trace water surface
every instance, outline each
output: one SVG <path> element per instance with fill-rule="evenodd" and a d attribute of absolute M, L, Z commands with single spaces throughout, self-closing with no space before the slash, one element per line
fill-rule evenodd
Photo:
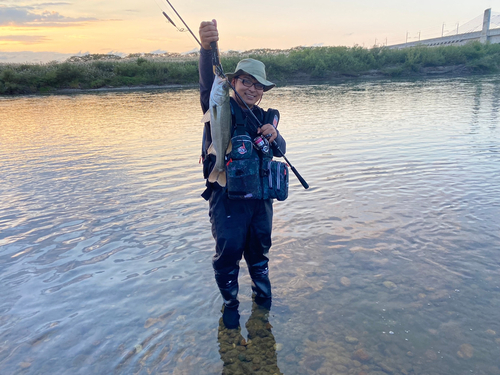
<path fill-rule="evenodd" d="M 312 187 L 306 192 L 292 175 L 288 201 L 276 202 L 270 267 L 274 301 L 269 320 L 252 307 L 250 281 L 243 261 L 240 282 L 242 332 L 228 332 L 219 328 L 221 301 L 213 279 L 211 260 L 214 246 L 207 214 L 208 205 L 200 196 L 204 186 L 200 165 L 201 113 L 196 89 L 0 98 L 0 333 L 0 373 L 10 374 L 161 374 L 240 374 L 249 373 L 389 375 L 396 374 L 499 374 L 500 334 L 500 257 L 497 252 L 500 244 L 500 76 L 405 82 L 384 81 L 283 87 L 267 92 L 262 105 L 281 110 L 280 131 L 287 141 L 288 157 Z"/>

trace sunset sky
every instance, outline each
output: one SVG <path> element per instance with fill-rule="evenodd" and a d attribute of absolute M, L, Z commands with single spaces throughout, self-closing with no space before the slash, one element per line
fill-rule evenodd
<path fill-rule="evenodd" d="M 421 0 L 417 1 L 385 0 L 374 1 L 362 0 L 341 1 L 333 0 L 256 0 L 252 1 L 218 0 L 170 0 L 196 35 L 200 21 L 214 18 L 218 20 L 221 39 L 219 45 L 221 50 L 246 50 L 256 48 L 274 48 L 283 49 L 297 46 L 328 45 L 359 45 L 370 47 L 375 44 L 393 44 L 405 42 L 407 31 L 409 40 L 418 40 L 419 32 L 422 39 L 440 36 L 444 25 L 445 32 L 451 32 L 477 17 L 481 18 L 485 9 L 492 8 L 493 13 L 500 12 L 500 0 L 480 0 L 459 2 L 455 0 Z M 181 33 L 167 23 L 160 11 L 165 10 L 179 27 L 184 27 L 164 0 L 123 0 L 119 1 L 77 0 L 48 2 L 28 0 L 0 0 L 0 62 L 43 61 L 58 59 L 81 53 L 187 52 L 199 47 L 189 33 Z"/>

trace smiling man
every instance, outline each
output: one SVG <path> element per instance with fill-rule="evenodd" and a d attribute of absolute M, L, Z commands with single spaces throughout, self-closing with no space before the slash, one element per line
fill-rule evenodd
<path fill-rule="evenodd" d="M 221 186 L 216 182 L 212 183 L 207 180 L 207 188 L 202 196 L 209 201 L 209 214 L 212 227 L 212 233 L 216 243 L 213 264 L 215 278 L 224 302 L 222 319 L 225 326 L 230 329 L 237 328 L 239 324 L 238 302 L 238 285 L 239 263 L 244 255 L 252 281 L 252 290 L 255 303 L 266 309 L 271 309 L 271 284 L 269 279 L 268 256 L 271 243 L 273 208 L 273 200 L 262 193 L 265 182 L 271 180 L 268 166 L 273 156 L 281 156 L 285 153 L 286 145 L 285 141 L 278 131 L 279 111 L 271 109 L 264 110 L 258 106 L 265 92 L 273 88 L 275 84 L 267 80 L 264 63 L 254 59 L 243 59 L 238 63 L 234 73 L 225 74 L 237 93 L 230 100 L 232 119 L 232 152 L 226 159 L 227 185 Z M 214 78 L 210 43 L 218 41 L 217 23 L 214 21 L 202 22 L 200 26 L 201 49 L 199 66 L 200 76 L 200 96 L 203 112 L 208 111 L 210 92 Z M 212 142 L 210 125 L 208 121 L 205 125 L 202 147 L 202 155 L 204 167 L 204 177 L 208 178 L 215 163 L 215 156 L 208 151 Z M 260 142 L 265 145 L 265 138 L 270 142 L 276 141 L 278 148 L 274 146 L 261 148 L 254 146 Z M 238 169 L 234 178 L 229 171 L 235 171 L 234 167 Z M 239 180 L 231 186 L 231 178 Z M 236 185 L 241 189 L 232 189 Z"/>

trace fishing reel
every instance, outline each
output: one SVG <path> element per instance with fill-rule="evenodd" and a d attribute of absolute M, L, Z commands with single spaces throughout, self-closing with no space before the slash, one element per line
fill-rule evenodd
<path fill-rule="evenodd" d="M 270 144 L 268 140 L 269 137 L 271 137 L 271 133 L 267 136 L 259 135 L 253 139 L 253 143 L 257 149 L 262 151 L 262 152 L 266 154 L 269 152 L 270 148 Z"/>

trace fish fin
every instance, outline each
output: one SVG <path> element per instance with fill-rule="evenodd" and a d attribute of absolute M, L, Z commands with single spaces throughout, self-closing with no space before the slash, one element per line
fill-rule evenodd
<path fill-rule="evenodd" d="M 211 143 L 207 150 L 207 154 L 217 155 L 216 150 L 213 143 Z M 230 153 L 232 150 L 232 144 L 230 141 L 226 150 L 226 155 Z"/>
<path fill-rule="evenodd" d="M 212 183 L 216 182 L 222 187 L 226 186 L 226 173 L 223 169 L 223 171 L 220 171 L 215 168 L 214 168 L 210 174 L 208 178 L 208 181 Z"/>
<path fill-rule="evenodd" d="M 209 154 L 216 155 L 216 151 L 214 146 L 213 143 L 211 143 L 207 150 L 207 154 Z"/>
<path fill-rule="evenodd" d="M 207 110 L 201 120 L 202 123 L 210 122 L 211 120 L 210 110 Z"/>
<path fill-rule="evenodd" d="M 218 174 L 219 176 L 220 171 L 215 168 L 211 171 L 211 172 L 208 178 L 208 181 L 211 183 L 215 183 L 218 178 Z"/>
<path fill-rule="evenodd" d="M 219 176 L 217 180 L 218 184 L 222 187 L 225 187 L 226 185 L 226 172 L 224 171 L 220 173 L 219 172 Z"/>

